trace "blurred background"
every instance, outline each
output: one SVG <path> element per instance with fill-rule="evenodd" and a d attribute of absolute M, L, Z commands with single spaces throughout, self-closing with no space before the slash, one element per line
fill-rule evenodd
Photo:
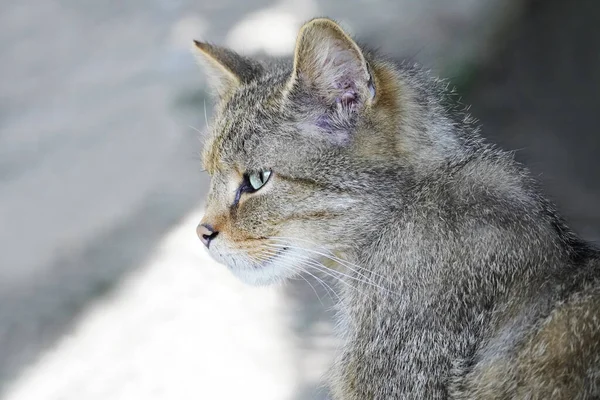
<path fill-rule="evenodd" d="M 0 247 L 0 398 L 9 400 L 190 399 L 326 399 L 321 377 L 337 344 L 332 334 L 332 295 L 311 276 L 276 288 L 246 288 L 206 256 L 195 233 L 209 181 L 200 166 L 200 134 L 213 107 L 202 75 L 189 52 L 192 38 L 223 44 L 248 55 L 289 56 L 300 24 L 314 16 L 333 16 L 365 43 L 375 46 L 396 59 L 415 61 L 452 80 L 483 126 L 483 134 L 511 150 L 538 175 L 547 193 L 582 237 L 600 242 L 600 3 L 594 0 L 372 0 L 352 1 L 190 0 L 102 1 L 52 0 L 20 2 L 0 1 Z"/>

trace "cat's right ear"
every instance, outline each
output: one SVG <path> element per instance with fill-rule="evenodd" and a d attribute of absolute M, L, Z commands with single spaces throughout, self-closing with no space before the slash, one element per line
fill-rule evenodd
<path fill-rule="evenodd" d="M 325 18 L 317 18 L 308 22 L 301 28 L 297 38 L 294 59 L 293 73 L 290 82 L 290 88 L 296 85 L 301 85 L 315 95 L 326 101 L 330 105 L 339 105 L 351 113 L 361 108 L 373 99 L 375 92 L 368 65 L 361 49 L 354 41 L 335 21 Z"/>
<path fill-rule="evenodd" d="M 249 60 L 233 51 L 217 46 L 194 40 L 193 52 L 196 58 L 206 71 L 209 84 L 214 93 L 221 98 L 226 96 L 237 88 L 242 84 L 250 81 L 260 73 L 261 69 L 260 65 Z"/>

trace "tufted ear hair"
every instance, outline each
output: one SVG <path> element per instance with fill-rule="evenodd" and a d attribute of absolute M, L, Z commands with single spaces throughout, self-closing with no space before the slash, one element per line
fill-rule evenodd
<path fill-rule="evenodd" d="M 348 34 L 334 21 L 326 18 L 318 18 L 310 21 L 303 25 L 297 37 L 291 85 L 303 85 L 306 90 L 322 98 L 330 105 L 336 105 L 351 111 L 359 108 L 371 101 L 374 96 L 374 88 L 367 62 L 360 48 Z"/>
<path fill-rule="evenodd" d="M 249 82 L 258 76 L 262 71 L 261 65 L 228 49 L 195 40 L 193 51 L 198 61 L 205 69 L 209 83 L 214 93 L 221 98 L 226 96 L 242 84 Z"/>

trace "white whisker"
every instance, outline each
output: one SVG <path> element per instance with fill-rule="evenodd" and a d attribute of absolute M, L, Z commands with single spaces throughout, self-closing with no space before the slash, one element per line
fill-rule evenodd
<path fill-rule="evenodd" d="M 191 125 L 188 125 L 188 127 L 192 129 L 198 133 L 202 134 L 203 132 L 199 129 Z"/>
<path fill-rule="evenodd" d="M 352 270 L 356 268 L 360 270 L 366 271 L 370 274 L 386 280 L 390 283 L 395 284 L 388 278 L 373 271 L 360 266 L 349 262 L 338 257 L 329 250 L 322 246 L 316 243 L 306 239 L 295 238 L 275 237 L 270 237 L 270 239 L 277 240 L 284 243 L 288 243 L 290 241 L 295 241 L 297 240 L 306 242 L 326 252 L 326 254 L 321 254 L 315 250 L 309 249 L 305 249 L 315 252 L 324 256 Z"/>
<path fill-rule="evenodd" d="M 328 284 L 323 280 L 311 273 L 307 270 L 303 268 L 298 268 L 303 272 L 308 274 L 317 280 L 324 288 L 332 300 L 333 300 L 331 293 L 336 296 L 339 302 L 343 301 L 334 289 Z M 263 244 L 259 258 L 263 261 L 269 261 L 271 258 L 265 258 L 264 255 L 273 256 L 277 256 L 279 253 L 276 251 L 270 250 L 264 247 Z M 305 266 L 308 267 L 314 266 L 306 263 L 313 261 L 306 259 L 298 259 L 294 260 L 297 264 L 293 264 L 299 267 Z M 288 266 L 287 270 L 290 270 L 289 266 L 292 265 L 292 260 L 280 260 L 284 267 Z M 337 279 L 340 279 L 330 274 L 325 271 L 320 272 L 325 272 L 329 275 Z M 311 283 L 307 281 L 309 284 Z"/>
<path fill-rule="evenodd" d="M 207 114 L 206 103 L 206 99 L 204 98 L 203 100 L 204 108 L 205 124 L 208 129 L 209 124 Z"/>
<path fill-rule="evenodd" d="M 348 267 L 351 271 L 355 273 L 358 277 L 354 276 L 326 267 L 320 263 L 320 265 L 328 270 L 347 278 L 360 282 L 368 284 L 374 287 L 389 293 L 395 294 L 394 292 L 379 285 L 360 272 Z M 275 249 L 280 249 L 284 248 L 295 249 L 308 252 L 317 254 L 323 257 L 329 258 L 327 254 L 313 250 L 291 245 L 275 244 L 269 244 L 267 245 Z"/>
<path fill-rule="evenodd" d="M 308 259 L 297 259 L 296 261 L 301 265 L 312 267 L 325 274 L 335 279 L 341 283 L 352 289 L 356 290 L 357 292 L 361 292 L 358 288 L 335 274 L 341 275 L 348 278 L 359 282 L 368 284 L 373 285 L 373 284 L 365 280 L 362 280 L 343 273 L 342 272 L 333 270 L 314 260 Z M 270 253 L 277 256 L 277 250 L 280 250 L 281 248 L 274 247 L 275 250 Z M 294 246 L 284 246 L 290 248 L 294 248 Z M 298 248 L 297 249 L 304 250 L 306 249 Z M 368 297 L 372 298 L 372 297 L 367 294 Z M 272 246 L 271 244 L 266 246 Z M 384 290 L 384 288 L 379 288 Z M 365 294 L 364 292 L 361 293 Z"/>

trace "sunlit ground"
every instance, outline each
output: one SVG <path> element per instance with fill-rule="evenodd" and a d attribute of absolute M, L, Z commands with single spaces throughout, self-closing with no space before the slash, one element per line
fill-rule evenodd
<path fill-rule="evenodd" d="M 202 216 L 196 211 L 165 237 L 152 260 L 122 282 L 114 292 L 90 308 L 75 325 L 74 329 L 22 375 L 7 392 L 6 400 L 131 399 L 291 399 L 299 382 L 294 334 L 288 329 L 285 321 L 286 303 L 281 288 L 253 288 L 240 283 L 222 266 L 210 260 L 195 236 L 195 226 Z M 315 354 L 311 359 L 311 375 L 316 380 L 326 363 L 326 357 Z"/>

